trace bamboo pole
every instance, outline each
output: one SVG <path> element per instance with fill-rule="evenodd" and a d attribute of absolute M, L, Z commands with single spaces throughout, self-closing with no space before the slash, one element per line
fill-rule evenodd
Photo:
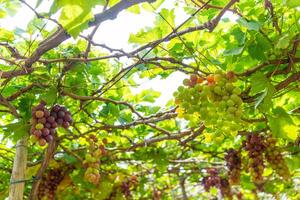
<path fill-rule="evenodd" d="M 29 137 L 25 136 L 17 142 L 16 149 L 16 155 L 15 155 L 13 167 L 11 177 L 9 195 L 9 200 L 23 200 L 23 196 L 25 184 L 25 176 L 27 160 L 27 146 L 28 138 Z"/>

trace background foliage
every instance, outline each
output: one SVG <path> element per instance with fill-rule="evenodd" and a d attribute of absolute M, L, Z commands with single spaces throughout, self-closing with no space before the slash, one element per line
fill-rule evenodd
<path fill-rule="evenodd" d="M 201 180 L 207 175 L 207 168 L 216 168 L 223 177 L 227 177 L 228 170 L 224 156 L 229 148 L 240 149 L 247 135 L 257 133 L 264 136 L 271 135 L 276 139 L 291 174 L 289 180 L 283 181 L 267 164 L 264 173 L 263 188 L 258 188 L 251 180 L 246 163 L 242 169 L 240 184 L 232 187 L 232 194 L 243 193 L 243 199 L 269 199 L 275 198 L 299 199 L 300 177 L 299 137 L 300 123 L 300 80 L 299 64 L 300 60 L 299 41 L 299 2 L 292 0 L 213 0 L 206 2 L 199 0 L 174 1 L 171 8 L 164 8 L 164 1 L 91 0 L 87 1 L 54 0 L 47 13 L 40 13 L 36 11 L 43 1 L 39 0 L 35 6 L 23 1 L 0 0 L 0 18 L 12 16 L 24 6 L 29 7 L 36 15 L 25 30 L 18 28 L 12 31 L 0 26 L 0 116 L 1 131 L 0 160 L 0 199 L 7 197 L 9 191 L 11 171 L 15 154 L 15 145 L 18 140 L 29 134 L 31 114 L 31 109 L 42 100 L 46 100 L 48 108 L 57 103 L 63 105 L 69 109 L 72 114 L 74 122 L 68 130 L 59 128 L 56 139 L 57 145 L 47 170 L 66 167 L 63 181 L 59 185 L 55 195 L 60 199 L 210 199 L 214 197 L 223 198 L 216 188 L 205 192 Z M 204 79 L 220 70 L 224 73 L 232 70 L 237 78 L 235 86 L 241 89 L 243 120 L 241 128 L 228 134 L 204 127 L 202 119 L 195 116 L 188 118 L 177 117 L 178 109 L 171 95 L 166 106 L 159 106 L 154 102 L 162 94 L 151 89 L 143 91 L 136 95 L 132 91 L 140 78 L 153 79 L 157 77 L 165 80 L 165 84 L 169 84 L 168 78 L 172 73 L 179 72 L 186 76 L 196 74 Z M 136 33 L 132 33 L 128 39 L 134 50 L 129 52 L 99 44 L 92 38 L 103 21 L 113 18 L 124 9 L 136 14 L 137 19 L 142 12 L 154 12 L 157 16 L 152 27 L 146 27 Z M 90 134 L 94 134 L 105 149 L 100 158 L 99 171 L 101 176 L 99 184 L 91 184 L 83 178 L 86 170 L 83 165 L 90 148 L 88 140 Z M 28 147 L 25 199 L 29 197 L 33 179 L 42 165 L 47 147 L 41 147 L 30 140 Z M 175 23 L 177 8 L 182 8 L 188 17 L 185 22 Z M 130 186 L 131 194 L 127 195 L 122 188 L 125 182 L 137 177 L 137 183 Z M 247 154 L 242 150 L 243 163 L 247 161 Z M 90 26 L 88 37 L 81 33 Z M 54 29 L 48 29 L 48 23 L 56 25 Z"/>

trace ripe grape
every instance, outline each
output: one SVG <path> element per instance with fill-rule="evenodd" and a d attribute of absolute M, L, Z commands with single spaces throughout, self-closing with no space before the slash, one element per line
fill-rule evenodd
<path fill-rule="evenodd" d="M 44 117 L 44 112 L 39 110 L 35 112 L 35 116 L 38 118 L 40 118 Z"/>
<path fill-rule="evenodd" d="M 42 138 L 40 139 L 39 140 L 39 145 L 41 146 L 45 146 L 47 142 L 46 141 L 46 140 Z"/>
<path fill-rule="evenodd" d="M 59 111 L 57 114 L 57 115 L 59 118 L 63 118 L 65 116 L 65 112 L 63 111 Z"/>
<path fill-rule="evenodd" d="M 42 134 L 41 130 L 36 130 L 32 133 L 38 138 L 42 135 Z"/>
<path fill-rule="evenodd" d="M 50 116 L 47 118 L 47 122 L 51 123 L 51 124 L 55 122 L 55 118 L 52 116 Z"/>

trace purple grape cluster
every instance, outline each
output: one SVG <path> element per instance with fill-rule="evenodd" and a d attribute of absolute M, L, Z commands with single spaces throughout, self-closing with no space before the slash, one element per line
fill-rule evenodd
<path fill-rule="evenodd" d="M 61 170 L 63 169 L 51 169 L 48 173 L 43 176 L 40 184 L 38 190 L 38 199 L 40 200 L 44 199 L 53 200 L 55 199 L 55 192 L 58 186 L 63 179 L 64 177 L 64 172 Z"/>
<path fill-rule="evenodd" d="M 240 174 L 242 165 L 241 154 L 240 152 L 235 150 L 231 148 L 231 149 L 228 150 L 226 155 L 225 156 L 226 164 L 229 171 L 228 174 L 230 183 L 233 185 L 241 183 L 240 182 Z"/>
<path fill-rule="evenodd" d="M 45 108 L 46 103 L 42 100 L 37 106 L 32 108 L 32 120 L 31 124 L 32 124 L 31 130 L 31 134 L 37 139 L 40 146 L 44 146 L 47 142 L 51 142 L 53 139 L 54 135 L 56 131 L 57 124 L 52 116 L 50 116 L 50 112 Z"/>
<path fill-rule="evenodd" d="M 55 122 L 59 125 L 57 126 L 61 126 L 66 129 L 67 129 L 73 121 L 72 118 L 71 114 L 64 106 L 58 105 L 56 105 L 52 107 L 50 115 L 54 118 Z"/>
<path fill-rule="evenodd" d="M 264 162 L 264 156 L 263 154 L 266 148 L 266 145 L 264 141 L 264 137 L 258 134 L 248 134 L 247 137 L 246 141 L 244 141 L 244 145 L 243 143 L 245 149 L 248 153 L 249 159 L 249 168 L 250 174 L 254 183 L 258 186 L 262 184 L 264 180 L 263 179 L 263 172 L 265 167 Z"/>
<path fill-rule="evenodd" d="M 35 138 L 38 142 L 40 146 L 43 146 L 52 141 L 56 132 L 56 127 L 61 126 L 66 129 L 69 127 L 72 122 L 72 120 L 71 113 L 64 107 L 59 105 L 55 105 L 51 110 L 51 112 L 45 107 L 47 102 L 41 101 L 37 106 L 32 108 L 32 115 L 31 128 L 30 132 Z"/>

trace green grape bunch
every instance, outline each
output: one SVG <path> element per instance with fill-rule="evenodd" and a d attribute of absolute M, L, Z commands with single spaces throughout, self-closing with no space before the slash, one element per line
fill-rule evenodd
<path fill-rule="evenodd" d="M 233 72 L 229 72 L 225 73 L 221 71 L 217 71 L 217 72 L 204 78 L 194 74 L 190 78 L 183 81 L 183 86 L 180 86 L 174 94 L 175 102 L 178 106 L 177 111 L 179 118 L 183 118 L 192 122 L 204 121 L 205 126 L 217 130 L 222 130 L 222 132 L 231 132 L 236 133 L 242 126 L 242 117 L 243 113 L 242 106 L 243 101 L 239 95 L 241 94 L 241 89 L 234 84 L 237 79 Z"/>

